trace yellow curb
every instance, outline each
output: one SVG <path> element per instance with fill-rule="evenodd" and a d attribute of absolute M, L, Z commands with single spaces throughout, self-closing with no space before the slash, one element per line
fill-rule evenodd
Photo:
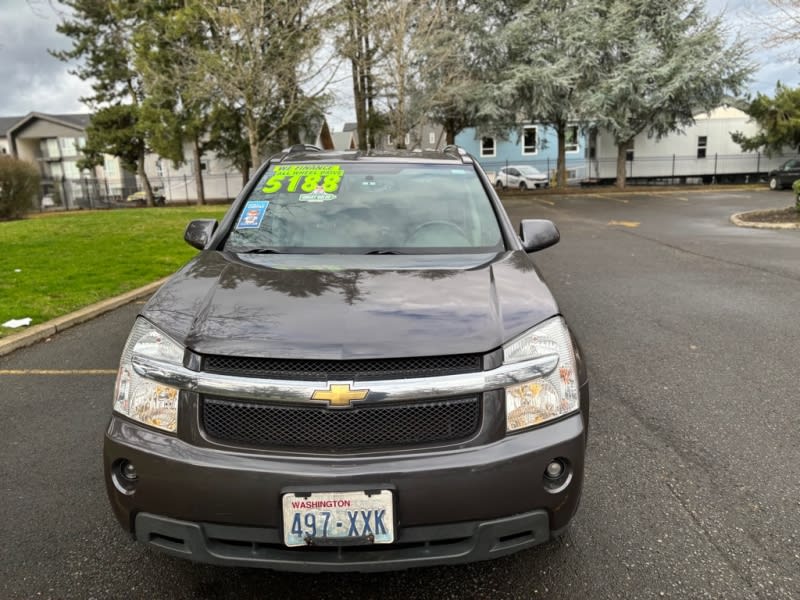
<path fill-rule="evenodd" d="M 154 293 L 168 278 L 164 278 L 157 281 L 112 298 L 101 301 L 68 314 L 29 328 L 19 333 L 0 339 L 0 357 L 8 354 L 18 349 L 29 346 L 41 340 L 46 339 L 59 332 L 113 310 L 140 298 Z"/>
<path fill-rule="evenodd" d="M 795 230 L 800 229 L 800 224 L 796 223 L 768 223 L 752 222 L 745 220 L 749 216 L 759 216 L 773 214 L 776 212 L 786 210 L 784 209 L 767 209 L 765 210 L 758 210 L 742 212 L 734 214 L 730 217 L 730 221 L 735 225 L 739 227 L 746 227 L 760 229 Z"/>

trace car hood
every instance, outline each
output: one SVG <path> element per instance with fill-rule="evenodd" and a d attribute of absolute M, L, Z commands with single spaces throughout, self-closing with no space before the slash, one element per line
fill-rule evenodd
<path fill-rule="evenodd" d="M 521 251 L 487 255 L 431 256 L 356 256 L 240 255 L 205 250 L 167 282 L 146 305 L 141 314 L 178 341 L 197 353 L 265 357 L 336 359 L 439 355 L 490 351 L 529 328 L 558 313 L 557 305 L 530 259 Z"/>

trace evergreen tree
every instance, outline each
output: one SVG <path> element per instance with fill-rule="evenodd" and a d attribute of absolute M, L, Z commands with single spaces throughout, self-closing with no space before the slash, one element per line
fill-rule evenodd
<path fill-rule="evenodd" d="M 153 194 L 144 166 L 148 135 L 146 123 L 141 117 L 141 108 L 146 96 L 142 80 L 134 65 L 133 36 L 152 15 L 155 5 L 149 2 L 131 2 L 124 0 L 59 0 L 61 4 L 70 8 L 70 15 L 57 26 L 57 31 L 73 39 L 72 49 L 51 53 L 62 61 L 76 63 L 74 73 L 82 79 L 92 81 L 93 96 L 82 98 L 94 112 L 87 133 L 87 143 L 83 165 L 101 164 L 103 153 L 119 157 L 127 168 L 135 170 L 144 187 L 148 205 L 153 206 Z"/>
<path fill-rule="evenodd" d="M 779 81 L 777 85 L 774 98 L 759 93 L 755 99 L 751 102 L 745 111 L 760 127 L 761 131 L 755 135 L 749 137 L 740 132 L 731 133 L 732 139 L 741 146 L 744 151 L 762 150 L 769 156 L 780 154 L 788 147 L 793 151 L 800 152 L 800 88 L 792 88 L 782 85 Z"/>
<path fill-rule="evenodd" d="M 605 0 L 594 45 L 602 51 L 595 82 L 585 104 L 586 113 L 592 115 L 594 124 L 610 132 L 617 146 L 617 187 L 624 187 L 626 152 L 635 136 L 643 132 L 658 138 L 693 123 L 697 110 L 710 110 L 719 104 L 728 93 L 738 94 L 752 71 L 745 45 L 739 40 L 729 43 L 720 18 L 710 18 L 705 14 L 703 0 Z"/>
<path fill-rule="evenodd" d="M 497 66 L 496 101 L 507 108 L 507 118 L 549 124 L 555 129 L 558 141 L 557 184 L 560 188 L 566 185 L 566 148 L 568 128 L 584 115 L 586 100 L 596 80 L 599 57 L 597 38 L 600 14 L 595 0 L 538 0 L 522 4 L 502 26 L 500 41 L 504 63 Z"/>

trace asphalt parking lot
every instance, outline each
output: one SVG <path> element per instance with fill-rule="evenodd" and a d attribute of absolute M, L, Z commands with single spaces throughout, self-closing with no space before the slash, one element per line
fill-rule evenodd
<path fill-rule="evenodd" d="M 537 261 L 588 357 L 593 399 L 585 486 L 580 510 L 564 540 L 489 563 L 378 574 L 302 575 L 197 565 L 160 555 L 130 542 L 113 519 L 105 496 L 101 463 L 102 434 L 108 419 L 117 360 L 139 305 L 132 304 L 55 336 L 51 340 L 0 358 L 0 475 L 3 479 L 0 506 L 0 598 L 268 598 L 272 597 L 417 599 L 432 598 L 800 598 L 800 410 L 797 381 L 800 281 L 800 232 L 736 228 L 727 219 L 736 211 L 791 205 L 791 193 L 723 191 L 511 196 L 505 203 L 515 222 L 524 217 L 553 219 L 562 231 L 561 243 L 539 254 Z"/>

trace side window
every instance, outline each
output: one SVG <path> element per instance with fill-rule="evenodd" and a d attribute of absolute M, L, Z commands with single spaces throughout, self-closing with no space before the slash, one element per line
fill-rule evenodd
<path fill-rule="evenodd" d="M 707 136 L 698 136 L 697 159 L 706 158 L 707 152 Z"/>
<path fill-rule="evenodd" d="M 565 137 L 565 152 L 579 152 L 578 135 L 578 125 L 573 125 L 566 128 Z"/>
<path fill-rule="evenodd" d="M 494 137 L 483 137 L 481 140 L 481 148 L 480 155 L 483 157 L 492 157 L 496 155 L 496 148 L 495 141 Z"/>
<path fill-rule="evenodd" d="M 527 126 L 523 128 L 523 143 L 522 154 L 526 155 L 537 154 L 538 150 L 537 143 L 537 126 Z"/>

